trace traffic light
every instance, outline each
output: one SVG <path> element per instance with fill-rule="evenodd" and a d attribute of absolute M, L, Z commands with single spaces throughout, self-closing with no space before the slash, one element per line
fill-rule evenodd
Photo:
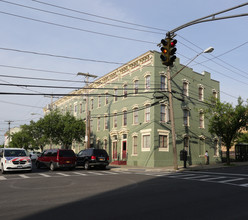
<path fill-rule="evenodd" d="M 176 58 L 175 53 L 177 49 L 175 47 L 177 40 L 170 38 L 172 37 L 167 37 L 166 39 L 162 39 L 161 42 L 162 46 L 161 47 L 161 55 L 160 57 L 162 61 L 163 65 L 170 66 L 172 66 Z"/>

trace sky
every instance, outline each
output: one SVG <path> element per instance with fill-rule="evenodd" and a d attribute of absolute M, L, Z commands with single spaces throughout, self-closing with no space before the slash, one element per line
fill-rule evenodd
<path fill-rule="evenodd" d="M 186 23 L 247 2 L 243 0 L 169 0 L 83 0 L 0 0 L 0 88 L 0 144 L 4 143 L 4 135 L 8 130 L 8 120 L 11 128 L 26 124 L 33 120 L 38 120 L 43 114 L 43 108 L 51 102 L 51 94 L 66 94 L 77 88 L 84 87 L 84 78 L 76 75 L 79 72 L 89 73 L 100 77 L 112 71 L 121 65 L 137 57 L 150 50 L 161 50 L 157 45 L 165 37 L 166 33 Z M 197 55 L 210 46 L 214 47 L 214 51 L 210 54 L 202 54 L 193 62 L 188 65 L 196 72 L 207 71 L 211 73 L 211 78 L 220 82 L 220 95 L 221 101 L 236 104 L 239 95 L 245 102 L 248 98 L 248 61 L 246 53 L 248 46 L 248 31 L 247 26 L 248 16 L 201 23 L 187 27 L 176 32 L 177 46 L 177 55 L 181 63 L 185 65 Z M 248 12 L 248 5 L 216 16 L 216 18 L 224 16 L 243 14 Z M 27 85 L 38 85 L 47 87 L 27 87 Z"/>

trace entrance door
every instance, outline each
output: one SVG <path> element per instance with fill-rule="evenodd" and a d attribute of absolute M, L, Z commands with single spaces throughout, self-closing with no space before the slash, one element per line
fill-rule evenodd
<path fill-rule="evenodd" d="M 126 151 L 127 145 L 127 141 L 122 141 L 122 159 L 126 159 L 127 155 L 126 154 L 127 152 Z"/>
<path fill-rule="evenodd" d="M 113 160 L 117 160 L 117 142 L 115 142 L 117 141 L 113 142 Z"/>

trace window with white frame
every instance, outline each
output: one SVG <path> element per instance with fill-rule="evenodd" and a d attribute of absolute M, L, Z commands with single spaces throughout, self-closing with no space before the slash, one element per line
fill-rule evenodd
<path fill-rule="evenodd" d="M 137 155 L 138 153 L 138 138 L 136 134 L 134 137 L 133 135 L 133 143 L 132 147 L 133 147 L 132 151 L 132 155 Z"/>
<path fill-rule="evenodd" d="M 101 96 L 98 96 L 98 108 L 102 107 L 101 106 Z"/>
<path fill-rule="evenodd" d="M 94 108 L 94 99 L 92 97 L 91 102 L 91 110 L 95 109 Z"/>
<path fill-rule="evenodd" d="M 109 120 L 107 119 L 109 119 L 107 115 L 105 115 L 104 118 L 104 129 L 107 130 L 108 128 Z"/>
<path fill-rule="evenodd" d="M 141 135 L 141 151 L 150 151 L 151 145 L 151 129 L 145 129 L 140 131 Z"/>
<path fill-rule="evenodd" d="M 123 126 L 127 126 L 127 110 L 124 110 L 123 113 Z"/>
<path fill-rule="evenodd" d="M 150 79 L 151 79 L 150 75 L 147 75 L 145 78 L 145 90 L 150 90 Z"/>
<path fill-rule="evenodd" d="M 160 122 L 164 123 L 167 122 L 168 122 L 168 106 L 164 104 L 161 104 L 160 109 Z"/>
<path fill-rule="evenodd" d="M 150 104 L 146 104 L 145 107 L 145 122 L 150 122 Z"/>
<path fill-rule="evenodd" d="M 204 115 L 203 111 L 200 111 L 199 114 L 199 128 L 204 128 L 205 124 L 204 121 Z"/>
<path fill-rule="evenodd" d="M 183 95 L 185 96 L 189 96 L 189 83 L 186 81 L 184 81 L 183 84 Z"/>
<path fill-rule="evenodd" d="M 134 107 L 136 108 L 133 108 L 133 124 L 136 125 L 139 123 L 138 116 L 138 107 Z"/>
<path fill-rule="evenodd" d="M 108 105 L 109 101 L 109 97 L 107 92 L 105 95 L 105 105 Z"/>
<path fill-rule="evenodd" d="M 138 94 L 138 80 L 135 80 L 134 83 L 134 94 Z"/>
<path fill-rule="evenodd" d="M 116 89 L 114 89 L 114 101 L 116 102 L 118 99 L 118 90 Z"/>
<path fill-rule="evenodd" d="M 123 87 L 123 98 L 127 98 L 127 84 L 124 84 Z"/>
<path fill-rule="evenodd" d="M 200 101 L 204 101 L 204 89 L 201 85 L 198 90 L 199 100 Z"/>
<path fill-rule="evenodd" d="M 115 111 L 113 119 L 113 127 L 116 128 L 117 128 L 117 113 Z"/>
<path fill-rule="evenodd" d="M 185 126 L 189 126 L 189 111 L 186 109 L 184 109 L 183 112 L 183 125 Z"/>
<path fill-rule="evenodd" d="M 164 75 L 160 75 L 161 85 L 161 90 L 163 90 L 163 91 L 167 89 L 166 76 Z"/>
<path fill-rule="evenodd" d="M 98 117 L 97 120 L 97 131 L 100 131 L 100 117 Z"/>

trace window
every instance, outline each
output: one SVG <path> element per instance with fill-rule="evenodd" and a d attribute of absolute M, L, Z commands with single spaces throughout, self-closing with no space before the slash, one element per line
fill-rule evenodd
<path fill-rule="evenodd" d="M 91 110 L 95 109 L 94 108 L 94 99 L 91 99 Z"/>
<path fill-rule="evenodd" d="M 106 93 L 105 96 L 105 105 L 108 105 L 108 100 L 109 96 L 108 98 L 108 93 Z"/>
<path fill-rule="evenodd" d="M 76 115 L 77 111 L 77 104 L 75 104 L 74 107 L 74 112 Z"/>
<path fill-rule="evenodd" d="M 127 126 L 127 111 L 125 109 L 123 112 L 123 126 Z"/>
<path fill-rule="evenodd" d="M 93 131 L 93 119 L 90 119 L 90 130 L 92 134 Z"/>
<path fill-rule="evenodd" d="M 162 123 L 167 122 L 168 122 L 168 110 L 167 105 L 163 104 L 162 104 L 160 108 L 161 108 L 160 113 L 160 122 L 164 122 Z"/>
<path fill-rule="evenodd" d="M 100 131 L 100 117 L 98 117 L 97 120 L 97 130 Z"/>
<path fill-rule="evenodd" d="M 126 83 L 123 87 L 123 98 L 126 98 L 127 96 L 127 87 Z"/>
<path fill-rule="evenodd" d="M 98 108 L 102 107 L 101 106 L 101 96 L 98 96 Z"/>
<path fill-rule="evenodd" d="M 148 135 L 144 135 L 142 136 L 143 140 L 143 149 L 150 149 L 150 142 L 151 144 L 150 138 L 150 134 Z"/>
<path fill-rule="evenodd" d="M 114 89 L 114 101 L 116 102 L 118 98 L 118 95 L 117 97 L 118 93 L 117 89 Z"/>
<path fill-rule="evenodd" d="M 202 111 L 199 113 L 199 126 L 200 128 L 204 128 L 204 115 Z"/>
<path fill-rule="evenodd" d="M 204 90 L 203 87 L 199 87 L 199 92 L 198 90 L 199 96 L 199 101 L 203 101 L 204 99 L 204 93 L 203 95 Z"/>
<path fill-rule="evenodd" d="M 133 136 L 133 148 L 132 153 L 133 155 L 137 155 L 137 151 L 138 141 L 138 137 L 137 136 Z"/>
<path fill-rule="evenodd" d="M 105 115 L 104 118 L 104 127 L 106 131 L 108 129 L 108 125 L 109 121 L 108 120 L 108 116 Z"/>
<path fill-rule="evenodd" d="M 145 88 L 146 90 L 150 90 L 150 75 L 149 75 L 145 77 Z"/>
<path fill-rule="evenodd" d="M 145 112 L 145 122 L 150 122 L 150 105 L 146 105 Z"/>
<path fill-rule="evenodd" d="M 139 123 L 138 118 L 138 109 L 136 106 L 133 110 L 133 124 L 135 124 L 135 125 Z"/>
<path fill-rule="evenodd" d="M 161 82 L 161 90 L 166 90 L 167 88 L 166 81 L 166 77 L 163 75 L 160 76 Z"/>
<path fill-rule="evenodd" d="M 80 104 L 80 113 L 84 112 L 83 111 L 83 106 L 81 102 Z"/>
<path fill-rule="evenodd" d="M 188 96 L 189 96 L 188 86 L 188 82 L 184 81 L 186 82 L 183 82 L 183 95 Z"/>
<path fill-rule="evenodd" d="M 113 122 L 114 128 L 117 128 L 117 113 L 114 113 Z"/>
<path fill-rule="evenodd" d="M 135 80 L 134 83 L 134 94 L 138 94 L 138 80 Z"/>
<path fill-rule="evenodd" d="M 183 122 L 184 126 L 189 126 L 189 111 L 187 110 L 183 110 Z"/>
<path fill-rule="evenodd" d="M 162 148 L 167 149 L 168 147 L 168 136 L 166 135 L 159 135 L 159 148 Z"/>

